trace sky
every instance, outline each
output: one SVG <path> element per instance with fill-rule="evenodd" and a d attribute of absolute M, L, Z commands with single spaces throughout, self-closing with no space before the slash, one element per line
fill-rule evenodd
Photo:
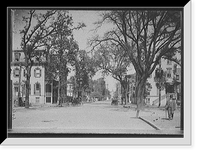
<path fill-rule="evenodd" d="M 98 31 L 94 31 L 94 30 L 96 27 L 94 23 L 100 20 L 101 18 L 100 13 L 101 15 L 102 11 L 84 10 L 69 10 L 69 14 L 72 15 L 73 21 L 75 27 L 78 23 L 82 22 L 87 26 L 79 30 L 74 31 L 74 37 L 77 42 L 78 42 L 79 48 L 80 50 L 84 50 L 88 51 L 92 48 L 89 46 L 87 46 L 87 41 L 97 34 L 101 36 L 105 33 L 108 29 L 113 28 L 112 25 L 108 24 L 103 25 Z M 19 32 L 20 29 L 23 29 L 24 26 L 22 20 L 22 16 L 24 16 L 26 15 L 28 10 L 15 10 L 14 13 L 15 17 L 14 15 L 13 32 L 13 49 L 20 49 L 20 44 L 21 40 Z M 107 85 L 108 83 L 108 89 L 111 91 L 115 91 L 116 87 L 116 83 L 117 81 L 109 75 L 104 77 Z M 127 75 L 128 74 L 132 74 L 135 72 L 133 66 L 131 65 L 128 69 Z M 103 77 L 102 76 L 101 72 L 97 72 L 93 79 L 97 79 L 101 77 Z M 71 72 L 68 77 L 74 75 L 74 72 Z M 44 10 L 40 10 L 40 12 L 42 11 Z"/>
<path fill-rule="evenodd" d="M 88 39 L 89 39 L 96 34 L 100 35 L 102 36 L 107 29 L 112 28 L 110 25 L 108 25 L 104 26 L 96 32 L 95 30 L 94 32 L 95 27 L 96 27 L 94 23 L 101 19 L 100 14 L 102 12 L 98 11 L 69 11 L 69 13 L 71 13 L 73 17 L 74 22 L 84 22 L 86 25 L 86 27 L 81 30 L 76 31 L 74 34 L 74 39 L 78 41 L 79 47 L 80 49 L 84 49 L 87 51 L 91 50 L 90 49 L 90 46 L 87 46 L 87 43 Z M 113 92 L 116 90 L 116 85 L 117 81 L 110 75 L 106 76 L 105 77 L 105 81 L 107 86 L 108 84 L 108 89 Z M 97 79 L 101 77 L 103 77 L 101 73 L 101 71 L 100 71 L 96 73 L 96 74 L 93 78 L 93 79 Z"/>
<path fill-rule="evenodd" d="M 78 24 L 80 22 L 82 22 L 87 26 L 82 29 L 74 31 L 74 37 L 77 42 L 78 42 L 79 48 L 80 50 L 84 50 L 88 51 L 91 49 L 90 46 L 87 46 L 87 41 L 93 36 L 97 34 L 101 36 L 110 28 L 112 28 L 112 26 L 108 24 L 102 26 L 98 31 L 94 31 L 94 30 L 96 27 L 94 23 L 100 20 L 101 18 L 100 14 L 102 13 L 101 11 L 83 10 L 70 10 L 69 13 L 72 17 L 73 18 L 74 26 Z M 26 15 L 27 12 L 23 10 L 16 10 L 14 11 L 13 30 L 13 49 L 20 49 L 20 37 L 21 39 L 19 32 L 20 29 L 23 29 L 24 26 L 22 20 L 22 16 Z M 105 76 L 105 81 L 108 88 L 111 92 L 114 92 L 116 88 L 116 85 L 117 81 L 109 75 L 107 76 Z M 100 71 L 99 70 L 93 78 L 93 79 L 97 79 L 101 77 L 103 77 Z M 69 77 L 73 75 L 74 74 L 72 71 L 70 75 L 69 73 Z M 129 71 L 131 72 L 132 71 L 132 67 L 130 67 L 128 73 Z"/>

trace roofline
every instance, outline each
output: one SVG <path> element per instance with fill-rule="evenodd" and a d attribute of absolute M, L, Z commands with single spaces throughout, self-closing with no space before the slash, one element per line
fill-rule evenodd
<path fill-rule="evenodd" d="M 18 49 L 14 50 L 11 51 L 15 52 L 23 52 L 23 50 L 21 48 L 20 50 Z M 46 51 L 44 49 L 42 50 L 35 50 L 38 51 Z"/>
<path fill-rule="evenodd" d="M 21 63 L 21 66 L 25 66 L 25 62 L 11 62 L 11 66 L 19 66 Z M 47 64 L 46 60 L 45 62 L 35 63 L 33 63 L 33 66 L 42 66 Z"/>

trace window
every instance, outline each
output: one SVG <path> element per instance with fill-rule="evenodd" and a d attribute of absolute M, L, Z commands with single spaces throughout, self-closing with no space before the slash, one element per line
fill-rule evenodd
<path fill-rule="evenodd" d="M 34 95 L 41 95 L 41 86 L 39 82 L 37 82 L 36 84 L 35 82 L 34 89 Z"/>
<path fill-rule="evenodd" d="M 147 96 L 151 95 L 150 94 L 150 91 L 147 91 Z"/>
<path fill-rule="evenodd" d="M 40 103 L 40 97 L 36 97 L 35 100 L 36 103 Z"/>
<path fill-rule="evenodd" d="M 21 53 L 14 53 L 14 57 L 15 61 L 19 61 L 20 59 Z"/>
<path fill-rule="evenodd" d="M 19 68 L 15 68 L 13 72 L 14 77 L 19 77 L 20 73 L 20 69 Z"/>
<path fill-rule="evenodd" d="M 24 76 L 25 78 L 26 76 L 26 72 L 25 68 L 23 72 Z"/>
<path fill-rule="evenodd" d="M 166 90 L 167 93 L 174 93 L 174 85 L 167 85 Z"/>
<path fill-rule="evenodd" d="M 171 75 L 172 71 L 172 68 L 167 68 L 167 78 L 171 78 L 172 77 L 172 73 Z"/>
<path fill-rule="evenodd" d="M 18 96 L 19 87 L 18 84 L 15 84 L 14 87 L 14 95 L 17 96 Z"/>
<path fill-rule="evenodd" d="M 73 90 L 73 85 L 70 85 L 70 90 Z"/>
<path fill-rule="evenodd" d="M 168 60 L 167 61 L 167 65 L 171 65 L 172 63 L 172 61 Z"/>
<path fill-rule="evenodd" d="M 46 92 L 52 93 L 51 92 L 51 84 L 46 84 Z"/>
<path fill-rule="evenodd" d="M 34 71 L 34 75 L 36 78 L 40 78 L 41 76 L 41 69 L 40 68 L 36 68 Z"/>
<path fill-rule="evenodd" d="M 176 80 L 179 80 L 179 75 L 176 75 Z"/>
<path fill-rule="evenodd" d="M 174 64 L 173 69 L 174 73 L 177 73 L 177 64 Z"/>
<path fill-rule="evenodd" d="M 150 98 L 147 98 L 146 100 L 146 104 L 150 104 Z"/>

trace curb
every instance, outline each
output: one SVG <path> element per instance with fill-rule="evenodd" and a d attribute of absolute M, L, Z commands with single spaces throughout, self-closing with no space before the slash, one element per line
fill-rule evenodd
<path fill-rule="evenodd" d="M 145 119 L 141 117 L 138 118 L 142 120 L 151 126 L 155 129 L 157 130 L 161 130 L 159 127 Z"/>

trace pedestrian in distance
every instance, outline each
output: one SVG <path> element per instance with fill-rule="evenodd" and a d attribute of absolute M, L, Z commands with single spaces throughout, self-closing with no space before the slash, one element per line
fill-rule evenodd
<path fill-rule="evenodd" d="M 166 104 L 165 108 L 168 114 L 168 119 L 171 120 L 172 120 L 174 116 L 174 112 L 176 109 L 176 103 L 174 97 L 173 99 L 173 95 L 170 95 L 170 97 Z"/>

